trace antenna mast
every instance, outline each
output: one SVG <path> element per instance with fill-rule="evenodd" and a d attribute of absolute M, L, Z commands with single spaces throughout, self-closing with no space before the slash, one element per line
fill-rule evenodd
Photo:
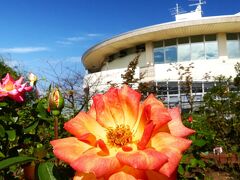
<path fill-rule="evenodd" d="M 182 14 L 186 12 L 187 11 L 185 11 L 181 8 L 182 7 L 177 4 L 179 3 L 176 3 L 176 7 L 175 8 L 171 8 L 170 11 L 172 16 Z"/>
<path fill-rule="evenodd" d="M 194 11 L 200 11 L 202 14 L 202 9 L 201 5 L 206 4 L 206 1 L 200 0 L 188 0 L 191 1 L 199 1 L 197 3 L 189 4 L 189 6 L 197 6 L 196 10 Z"/>

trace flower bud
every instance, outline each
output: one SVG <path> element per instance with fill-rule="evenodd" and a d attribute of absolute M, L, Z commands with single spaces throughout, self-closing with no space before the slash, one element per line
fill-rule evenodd
<path fill-rule="evenodd" d="M 63 98 L 61 93 L 58 88 L 54 88 L 50 93 L 49 95 L 48 104 L 48 108 L 52 114 L 58 116 L 56 115 L 60 115 L 61 111 L 64 106 L 64 98 Z"/>
<path fill-rule="evenodd" d="M 38 78 L 35 74 L 31 73 L 30 72 L 28 78 L 30 82 L 31 87 L 32 86 L 35 86 L 37 82 Z"/>
<path fill-rule="evenodd" d="M 193 117 L 190 115 L 188 118 L 188 122 L 192 123 L 193 121 Z"/>

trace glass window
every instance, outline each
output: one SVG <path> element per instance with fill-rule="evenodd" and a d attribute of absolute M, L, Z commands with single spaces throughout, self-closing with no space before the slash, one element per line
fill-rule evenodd
<path fill-rule="evenodd" d="M 217 59 L 218 57 L 218 46 L 217 41 L 207 41 L 206 40 L 205 45 L 206 59 Z"/>
<path fill-rule="evenodd" d="M 163 41 L 159 41 L 157 42 L 154 43 L 154 48 L 163 47 Z"/>
<path fill-rule="evenodd" d="M 200 83 L 194 82 L 192 85 L 192 92 L 195 93 L 202 93 L 202 83 L 198 82 Z"/>
<path fill-rule="evenodd" d="M 190 59 L 190 44 L 179 44 L 178 47 L 177 51 L 178 51 L 177 55 L 178 59 L 178 61 L 189 61 Z"/>
<path fill-rule="evenodd" d="M 214 82 L 204 82 L 204 92 L 208 92 L 210 90 L 212 90 L 210 89 L 214 86 Z"/>
<path fill-rule="evenodd" d="M 158 82 L 157 85 L 157 94 L 160 95 L 167 95 L 168 88 L 167 87 L 167 82 Z"/>
<path fill-rule="evenodd" d="M 178 94 L 178 82 L 168 82 L 168 86 L 169 94 Z"/>
<path fill-rule="evenodd" d="M 176 45 L 176 38 L 172 39 L 165 40 L 165 46 L 172 46 Z"/>
<path fill-rule="evenodd" d="M 234 40 L 229 40 L 231 41 L 227 41 L 227 45 L 228 57 L 231 58 L 238 58 L 240 57 L 239 42 L 240 41 Z"/>
<path fill-rule="evenodd" d="M 194 60 L 205 59 L 204 44 L 203 42 L 198 42 L 200 43 L 192 43 L 191 46 L 191 59 Z"/>
<path fill-rule="evenodd" d="M 205 35 L 205 41 L 216 41 L 216 35 L 214 34 L 210 34 L 212 35 Z"/>
<path fill-rule="evenodd" d="M 203 40 L 203 36 L 201 35 L 196 35 L 198 36 L 193 36 L 190 38 L 191 42 L 191 59 L 194 60 L 205 59 L 204 44 Z"/>
<path fill-rule="evenodd" d="M 178 38 L 178 44 L 185 44 L 189 43 L 189 37 L 185 37 L 181 38 Z"/>
<path fill-rule="evenodd" d="M 158 64 L 164 63 L 164 48 L 154 48 L 154 61 L 157 65 Z"/>
<path fill-rule="evenodd" d="M 227 34 L 227 45 L 228 57 L 231 58 L 239 58 L 240 56 L 240 46 L 239 35 L 236 33 L 231 33 Z"/>
<path fill-rule="evenodd" d="M 166 63 L 177 62 L 177 47 L 175 46 L 171 46 L 173 47 L 166 47 L 165 50 L 165 61 Z"/>
<path fill-rule="evenodd" d="M 236 33 L 228 33 L 227 36 L 227 40 L 238 40 L 238 34 Z"/>
<path fill-rule="evenodd" d="M 191 39 L 191 43 L 203 42 L 203 35 L 196 35 L 198 36 L 193 36 L 189 39 Z"/>

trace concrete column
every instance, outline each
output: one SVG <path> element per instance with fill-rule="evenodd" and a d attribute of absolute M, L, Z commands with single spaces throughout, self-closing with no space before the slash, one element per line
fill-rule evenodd
<path fill-rule="evenodd" d="M 228 59 L 227 50 L 227 43 L 226 34 L 224 33 L 219 33 L 217 36 L 218 43 L 218 47 L 219 59 L 222 60 L 226 60 Z"/>
<path fill-rule="evenodd" d="M 146 65 L 150 65 L 154 63 L 153 56 L 153 46 L 152 42 L 148 42 L 145 44 L 146 58 Z"/>

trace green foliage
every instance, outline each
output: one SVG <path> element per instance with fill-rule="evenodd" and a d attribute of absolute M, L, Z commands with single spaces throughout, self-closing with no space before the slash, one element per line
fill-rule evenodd
<path fill-rule="evenodd" d="M 223 155 L 229 156 L 240 154 L 240 149 L 239 145 L 240 143 L 240 102 L 238 78 L 240 77 L 240 65 L 238 62 L 235 67 L 237 75 L 232 82 L 232 77 L 228 78 L 221 76 L 215 77 L 215 86 L 207 92 L 204 97 L 204 102 L 201 108 L 200 114 L 192 114 L 193 118 L 193 122 L 184 121 L 185 125 L 193 129 L 197 132 L 188 138 L 192 139 L 192 144 L 190 148 L 183 157 L 178 169 L 179 179 L 204 179 L 208 178 L 209 173 L 216 171 L 217 172 L 221 171 L 226 173 L 233 178 L 239 177 L 240 164 L 221 164 L 216 159 L 209 160 L 203 159 L 203 157 L 209 157 L 208 155 L 213 153 L 213 148 L 219 146 L 223 147 Z M 187 115 L 182 119 L 187 119 Z"/>
<path fill-rule="evenodd" d="M 206 120 L 206 118 L 203 114 L 192 114 L 193 118 L 192 122 L 187 121 L 189 115 L 188 114 L 184 114 L 183 119 L 185 125 L 196 131 L 196 133 L 190 136 L 189 139 L 192 140 L 192 144 L 190 148 L 188 150 L 183 156 L 178 169 L 179 179 L 199 179 L 197 178 L 203 179 L 205 175 L 205 173 L 207 169 L 211 164 L 211 162 L 206 162 L 201 158 L 201 154 L 203 153 L 207 153 L 211 152 L 214 146 L 213 145 L 213 139 L 215 135 L 215 134 L 211 129 L 209 125 Z"/>
<path fill-rule="evenodd" d="M 0 162 L 0 170 L 4 169 L 17 164 L 23 163 L 30 162 L 36 159 L 37 158 L 22 156 L 16 156 L 18 157 L 13 157 L 5 159 L 1 161 Z"/>
<path fill-rule="evenodd" d="M 30 162 L 34 162 L 37 168 L 39 163 L 47 162 L 54 157 L 52 152 L 52 148 L 49 142 L 54 139 L 54 130 L 58 131 L 58 137 L 66 136 L 66 133 L 63 129 L 63 124 L 65 120 L 62 116 L 58 116 L 58 123 L 59 127 L 54 127 L 54 122 L 55 118 L 48 111 L 48 97 L 39 98 L 37 94 L 37 90 L 35 87 L 32 92 L 26 94 L 25 102 L 21 103 L 18 103 L 13 100 L 6 98 L 0 102 L 0 178 L 9 179 L 24 179 L 23 169 L 25 169 L 26 163 Z M 45 167 L 45 164 L 38 167 Z M 48 163 L 46 163 L 47 168 L 48 167 Z"/>
<path fill-rule="evenodd" d="M 9 73 L 13 76 L 11 77 L 17 78 L 19 75 L 17 72 L 7 65 L 5 64 L 3 59 L 1 57 L 0 59 L 0 79 L 4 78 L 7 73 Z"/>
<path fill-rule="evenodd" d="M 38 174 L 39 180 L 56 180 L 56 179 L 53 174 L 53 170 L 54 164 L 50 162 L 43 162 L 45 163 L 41 163 L 38 168 Z"/>
<path fill-rule="evenodd" d="M 223 76 L 218 76 L 220 77 L 216 77 L 216 84 L 204 97 L 204 102 L 203 113 L 205 113 L 207 118 L 207 122 L 211 125 L 211 129 L 215 132 L 217 132 L 214 141 L 215 146 L 223 146 L 225 150 L 231 152 L 233 146 L 240 143 L 240 113 L 239 115 L 240 102 L 239 91 L 236 91 L 236 89 L 229 89 L 233 87 L 232 83 L 231 78 L 227 78 Z M 240 149 L 237 150 L 240 151 Z"/>

